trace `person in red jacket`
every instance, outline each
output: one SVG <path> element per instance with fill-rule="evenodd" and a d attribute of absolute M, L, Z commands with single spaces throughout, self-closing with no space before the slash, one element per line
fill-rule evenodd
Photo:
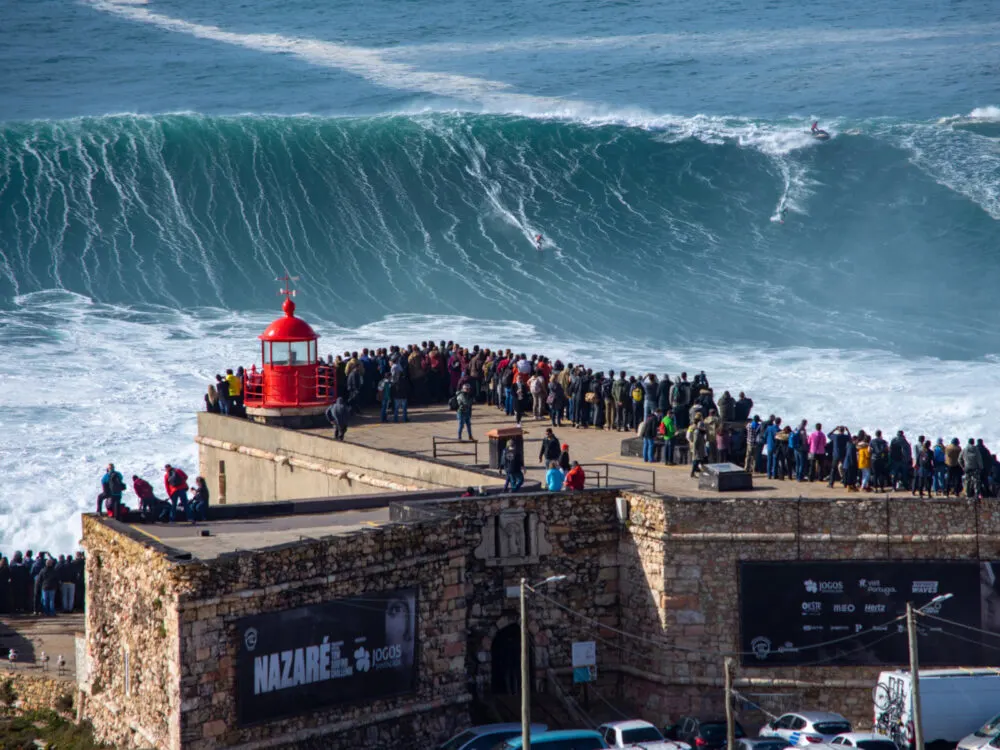
<path fill-rule="evenodd" d="M 155 496 L 151 484 L 136 475 L 132 475 L 133 489 L 140 502 L 140 509 L 144 518 L 150 521 L 156 521 L 156 507 L 160 501 Z"/>
<path fill-rule="evenodd" d="M 166 491 L 171 502 L 170 515 L 170 522 L 175 520 L 178 502 L 180 502 L 183 510 L 187 515 L 188 505 L 188 499 L 187 495 L 188 487 L 186 473 L 179 469 L 167 464 L 165 467 L 164 482 Z"/>
<path fill-rule="evenodd" d="M 564 488 L 568 490 L 580 490 L 584 489 L 585 481 L 585 473 L 578 461 L 574 461 L 570 470 L 565 477 Z"/>

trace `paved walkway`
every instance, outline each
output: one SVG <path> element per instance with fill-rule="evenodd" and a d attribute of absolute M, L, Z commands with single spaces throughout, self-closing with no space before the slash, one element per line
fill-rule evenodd
<path fill-rule="evenodd" d="M 635 433 L 588 429 L 576 429 L 567 424 L 554 430 L 560 442 L 569 444 L 570 457 L 584 465 L 585 470 L 607 474 L 612 484 L 634 483 L 649 490 L 655 473 L 655 492 L 687 497 L 719 497 L 721 493 L 697 489 L 697 480 L 690 477 L 690 467 L 643 463 L 641 459 L 621 457 L 621 441 Z M 434 436 L 454 440 L 457 436 L 456 416 L 444 405 L 410 409 L 410 423 L 380 423 L 378 412 L 373 409 L 355 421 L 346 434 L 348 441 L 374 448 L 404 450 L 432 457 Z M 514 426 L 514 419 L 491 406 L 479 405 L 474 408 L 472 419 L 473 435 L 478 441 L 478 464 L 473 455 L 444 455 L 448 453 L 472 452 L 472 444 L 438 444 L 438 458 L 464 466 L 486 467 L 489 458 L 487 432 L 493 428 Z M 825 483 L 771 480 L 756 474 L 752 495 L 756 497 L 829 497 L 859 498 L 858 494 L 847 494 L 841 485 L 829 490 Z M 550 423 L 527 416 L 522 424 L 525 434 L 526 480 L 542 482 L 544 469 L 538 460 L 539 442 Z M 332 430 L 313 430 L 316 434 L 332 435 Z M 724 493 L 731 498 L 749 493 Z"/>
<path fill-rule="evenodd" d="M 84 631 L 84 615 L 80 613 L 59 614 L 55 617 L 9 616 L 0 617 L 0 676 L 11 673 L 26 672 L 36 676 L 45 676 L 70 680 L 76 680 L 75 635 Z M 7 658 L 10 647 L 17 651 L 17 659 L 12 666 Z M 58 667 L 58 658 L 61 654 L 66 661 L 61 673 Z M 43 665 L 40 659 L 43 651 L 49 658 L 47 665 Z"/>

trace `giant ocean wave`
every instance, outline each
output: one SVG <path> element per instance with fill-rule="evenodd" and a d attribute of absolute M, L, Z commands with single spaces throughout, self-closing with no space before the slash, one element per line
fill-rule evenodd
<path fill-rule="evenodd" d="M 807 120 L 620 115 L 591 120 L 434 112 L 366 118 L 261 116 L 137 115 L 0 124 L 0 340 L 7 346 L 0 406 L 0 545 L 70 550 L 79 534 L 78 512 L 91 509 L 102 467 L 109 461 L 155 481 L 164 462 L 195 468 L 194 417 L 204 387 L 222 367 L 256 360 L 256 336 L 277 313 L 276 277 L 286 268 L 300 276 L 300 309 L 321 334 L 321 353 L 443 336 L 471 344 L 504 345 L 628 371 L 705 369 L 720 387 L 746 388 L 764 411 L 860 426 L 999 438 L 990 408 L 999 394 L 996 284 L 996 126 L 979 113 L 932 123 L 824 122 L 835 138 L 822 144 L 810 140 Z M 532 243 L 538 232 L 546 237 L 542 253 Z"/>
<path fill-rule="evenodd" d="M 836 137 L 823 144 L 810 139 L 806 120 L 764 121 L 738 117 L 656 117 L 633 113 L 588 120 L 460 113 L 430 113 L 371 117 L 128 115 L 0 124 L 0 298 L 59 288 L 104 303 L 258 310 L 273 304 L 274 278 L 286 269 L 296 273 L 314 311 L 349 327 L 399 313 L 467 315 L 482 319 L 515 319 L 575 337 L 626 335 L 630 339 L 877 348 L 964 357 L 1000 350 L 996 334 L 982 329 L 998 310 L 989 279 L 998 268 L 993 246 L 1000 216 L 1000 157 L 994 135 L 958 121 L 906 123 L 889 120 L 823 123 Z M 942 290 L 927 326 L 912 325 L 926 310 L 926 289 Z M 538 232 L 546 238 L 542 253 L 532 243 Z"/>

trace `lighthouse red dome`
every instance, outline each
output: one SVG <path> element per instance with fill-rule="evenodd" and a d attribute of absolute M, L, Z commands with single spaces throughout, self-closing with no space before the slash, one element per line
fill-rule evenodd
<path fill-rule="evenodd" d="M 285 341 L 290 342 L 316 340 L 318 336 L 309 324 L 294 315 L 295 303 L 287 296 L 282 306 L 285 316 L 274 320 L 258 338 L 263 341 Z"/>

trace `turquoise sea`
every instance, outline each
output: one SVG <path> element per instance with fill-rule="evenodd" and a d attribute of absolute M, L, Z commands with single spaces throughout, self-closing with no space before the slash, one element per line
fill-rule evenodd
<path fill-rule="evenodd" d="M 0 5 L 0 339 L 5 355 L 0 366 L 0 552 L 27 545 L 71 548 L 107 461 L 153 480 L 166 459 L 194 468 L 193 417 L 207 379 L 225 366 L 253 362 L 256 335 L 278 311 L 276 275 L 298 274 L 299 310 L 321 332 L 321 351 L 441 337 L 581 358 L 596 365 L 664 371 L 705 370 L 722 385 L 748 389 L 764 411 L 870 427 L 1000 440 L 996 417 L 1000 339 L 1000 28 L 995 5 L 984 0 L 803 3 L 788 0 L 681 2 L 288 1 L 195 3 L 190 0 L 24 0 Z M 822 143 L 808 134 L 813 120 L 833 136 Z"/>

